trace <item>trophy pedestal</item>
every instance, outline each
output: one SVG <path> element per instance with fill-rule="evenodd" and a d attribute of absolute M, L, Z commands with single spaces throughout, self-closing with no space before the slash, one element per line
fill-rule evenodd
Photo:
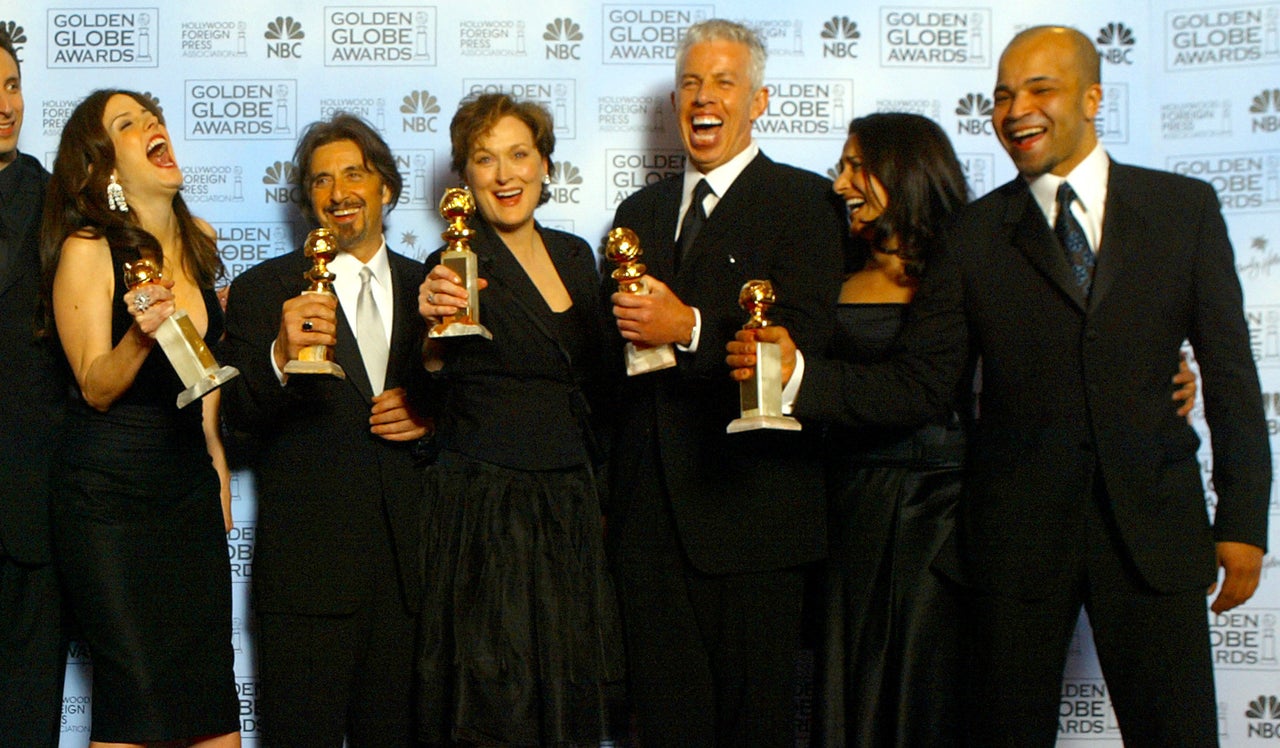
<path fill-rule="evenodd" d="M 627 375 L 632 376 L 674 367 L 676 363 L 676 356 L 673 346 L 669 344 L 645 348 L 638 348 L 632 343 L 628 342 L 625 346 L 625 358 Z"/>
<path fill-rule="evenodd" d="M 239 374 L 239 370 L 229 366 L 219 366 L 185 311 L 179 310 L 162 322 L 156 333 L 156 339 L 182 381 L 187 388 L 177 396 L 177 408 L 182 408 L 207 394 Z"/>
<path fill-rule="evenodd" d="M 455 320 L 451 318 L 432 327 L 428 334 L 429 338 L 444 338 L 477 335 L 492 340 L 492 333 L 482 325 L 465 318 Z"/>
<path fill-rule="evenodd" d="M 731 422 L 726 429 L 727 434 L 760 429 L 799 431 L 803 428 L 799 421 L 782 413 L 781 400 L 782 384 L 780 347 L 775 343 L 757 342 L 755 375 L 750 379 L 740 383 L 741 417 Z"/>
<path fill-rule="evenodd" d="M 340 365 L 328 358 L 328 347 L 323 345 L 303 347 L 299 353 L 299 359 L 289 361 L 284 368 L 284 374 L 325 374 L 334 376 L 341 379 L 345 379 L 345 372 Z"/>

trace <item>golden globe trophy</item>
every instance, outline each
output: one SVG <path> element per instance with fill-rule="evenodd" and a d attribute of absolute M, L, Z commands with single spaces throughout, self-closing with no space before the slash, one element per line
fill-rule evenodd
<path fill-rule="evenodd" d="M 475 232 L 466 224 L 476 210 L 474 199 L 469 189 L 454 187 L 445 190 L 439 206 L 440 215 L 450 222 L 448 228 L 441 234 L 448 244 L 439 262 L 460 277 L 468 295 L 468 305 L 429 329 L 428 336 L 432 338 L 477 335 L 492 340 L 492 333 L 480 323 L 477 257 L 469 246 L 469 239 Z"/>
<path fill-rule="evenodd" d="M 334 259 L 339 251 L 335 233 L 331 229 L 317 228 L 309 233 L 304 244 L 304 254 L 313 261 L 313 266 L 302 276 L 311 283 L 302 293 L 335 296 L 332 285 L 335 276 L 326 266 Z M 289 361 L 284 368 L 285 374 L 326 374 L 345 379 L 345 370 L 334 361 L 329 345 L 317 344 L 300 349 L 298 359 Z"/>
<path fill-rule="evenodd" d="M 619 266 L 610 275 L 617 283 L 620 292 L 642 295 L 649 292 L 643 278 L 647 267 L 638 261 L 642 252 L 637 235 L 630 228 L 616 227 L 608 233 L 604 250 L 606 258 Z M 671 344 L 642 348 L 638 348 L 632 341 L 625 344 L 625 358 L 627 374 L 631 376 L 669 368 L 676 365 L 675 351 Z"/>
<path fill-rule="evenodd" d="M 756 369 L 750 379 L 740 382 L 740 403 L 741 417 L 732 421 L 726 429 L 727 434 L 759 429 L 801 430 L 800 421 L 782 414 L 782 371 L 780 346 L 775 343 L 756 341 Z M 766 280 L 750 280 L 743 285 L 739 297 L 739 305 L 749 313 L 749 319 L 742 329 L 757 329 L 770 325 L 765 315 L 776 299 L 771 283 Z"/>
<path fill-rule="evenodd" d="M 195 401 L 239 375 L 240 371 L 230 366 L 220 366 L 185 311 L 177 310 L 162 322 L 155 332 L 155 337 L 185 387 L 176 400 L 177 407 L 182 408 Z M 130 289 L 150 284 L 158 284 L 162 279 L 162 273 L 153 260 L 144 258 L 123 265 L 123 279 L 126 287 Z"/>

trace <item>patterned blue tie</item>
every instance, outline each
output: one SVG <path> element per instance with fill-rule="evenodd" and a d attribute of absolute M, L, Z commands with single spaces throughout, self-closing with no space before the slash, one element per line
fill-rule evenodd
<path fill-rule="evenodd" d="M 1074 191 L 1067 182 L 1062 182 L 1057 193 L 1057 216 L 1054 226 L 1054 231 L 1066 253 L 1067 259 L 1072 268 L 1076 280 L 1087 298 L 1090 290 L 1095 260 L 1084 231 L 1069 208 L 1076 198 Z"/>

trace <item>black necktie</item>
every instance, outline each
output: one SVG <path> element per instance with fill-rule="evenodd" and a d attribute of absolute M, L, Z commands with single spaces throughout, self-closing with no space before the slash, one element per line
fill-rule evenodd
<path fill-rule="evenodd" d="M 1066 253 L 1067 258 L 1077 282 L 1087 297 L 1090 289 L 1095 260 L 1086 235 L 1083 229 L 1072 213 L 1070 208 L 1077 196 L 1067 182 L 1062 182 L 1057 193 L 1057 216 L 1054 226 L 1054 231 Z"/>
<path fill-rule="evenodd" d="M 677 245 L 676 264 L 678 270 L 681 261 L 689 252 L 697 235 L 705 222 L 706 216 L 704 205 L 704 199 L 713 192 L 705 177 L 696 183 L 691 202 L 682 221 Z"/>

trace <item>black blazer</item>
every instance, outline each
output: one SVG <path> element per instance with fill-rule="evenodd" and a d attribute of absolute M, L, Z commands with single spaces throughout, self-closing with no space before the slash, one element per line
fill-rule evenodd
<path fill-rule="evenodd" d="M 476 336 L 442 339 L 444 367 L 438 376 L 437 437 L 440 448 L 458 451 L 477 459 L 517 469 L 544 470 L 604 462 L 602 435 L 610 419 L 607 341 L 613 331 L 611 314 L 600 302 L 594 256 L 589 246 L 578 236 L 538 226 L 541 238 L 573 305 L 567 313 L 580 326 L 581 338 L 578 359 L 570 363 L 571 351 L 560 345 L 555 317 L 531 279 L 491 226 L 478 216 L 471 221 L 475 234 L 469 245 L 477 255 L 478 275 L 489 282 L 480 295 L 480 320 L 493 335 L 492 341 Z M 439 263 L 440 249 L 425 261 L 428 269 Z"/>
<path fill-rule="evenodd" d="M 220 354 L 222 362 L 239 368 L 241 375 L 223 387 L 223 412 L 234 437 L 251 442 L 258 511 L 253 577 L 253 595 L 258 610 L 310 614 L 340 614 L 352 611 L 372 593 L 367 560 L 375 543 L 384 542 L 389 529 L 406 603 L 414 609 L 419 593 L 415 568 L 418 549 L 421 466 L 415 443 L 388 442 L 369 433 L 371 390 L 354 336 L 340 308 L 334 357 L 347 373 L 344 380 L 322 375 L 294 375 L 281 387 L 270 362 L 271 345 L 277 334 L 282 304 L 307 287 L 303 275 L 313 264 L 299 251 L 265 261 L 237 277 L 231 286 L 226 315 L 226 339 Z M 428 384 L 421 363 L 422 319 L 417 311 L 417 290 L 424 274 L 421 264 L 389 251 L 393 285 L 392 337 L 385 388 L 404 387 L 421 409 Z"/>
<path fill-rule="evenodd" d="M 1207 587 L 1216 576 L 1214 541 L 1239 541 L 1265 547 L 1271 469 L 1269 444 L 1232 251 L 1215 194 L 1208 184 L 1176 175 L 1112 163 L 1093 291 L 1086 300 L 1073 279 L 1063 252 L 1024 181 L 1018 178 L 968 207 L 949 236 L 947 253 L 929 270 L 914 301 L 912 325 L 903 335 L 905 349 L 895 365 L 869 368 L 821 361 L 809 368 L 796 406 L 799 412 L 866 422 L 889 422 L 914 408 L 932 409 L 950 397 L 969 345 L 982 359 L 981 414 L 973 435 L 958 534 L 964 576 L 981 587 L 1034 599 L 1044 582 L 1068 571 L 1082 535 L 1079 508 L 1102 479 L 1127 554 L 1146 583 L 1163 592 Z M 1170 386 L 1183 340 L 1191 341 L 1200 368 L 1205 416 L 1212 434 L 1217 509 L 1212 528 L 1207 517 L 1194 430 L 1174 412 Z"/>
<path fill-rule="evenodd" d="M 48 563 L 51 559 L 50 542 L 48 464 L 67 400 L 68 370 L 54 336 L 40 337 L 36 334 L 41 278 L 39 245 L 42 204 L 49 175 L 34 157 L 21 154 L 0 173 L 0 431 L 7 443 L 0 453 L 0 546 L 3 554 L 27 564 Z"/>
<path fill-rule="evenodd" d="M 677 367 L 623 379 L 613 448 L 611 534 L 625 516 L 625 502 L 634 481 L 662 481 L 669 495 L 680 540 L 694 567 L 706 573 L 737 573 L 785 568 L 819 558 L 825 553 L 824 487 L 812 427 L 799 433 L 760 431 L 728 435 L 724 428 L 739 415 L 739 387 L 728 375 L 725 346 L 748 318 L 737 302 L 741 286 L 750 279 L 771 279 L 778 299 L 769 317 L 788 328 L 802 347 L 823 351 L 831 336 L 842 263 L 843 209 L 826 178 L 776 162 L 761 154 L 749 164 L 718 203 L 675 274 L 673 252 L 683 177 L 676 176 L 634 193 L 618 208 L 613 225 L 627 227 L 638 233 L 648 273 L 668 284 L 683 302 L 701 310 L 701 333 L 696 353 L 677 352 Z M 660 473 L 643 464 L 642 455 L 652 454 L 650 439 L 656 441 Z M 614 330 L 615 360 L 621 368 L 623 341 Z M 605 274 L 604 293 L 616 292 L 617 283 Z"/>

